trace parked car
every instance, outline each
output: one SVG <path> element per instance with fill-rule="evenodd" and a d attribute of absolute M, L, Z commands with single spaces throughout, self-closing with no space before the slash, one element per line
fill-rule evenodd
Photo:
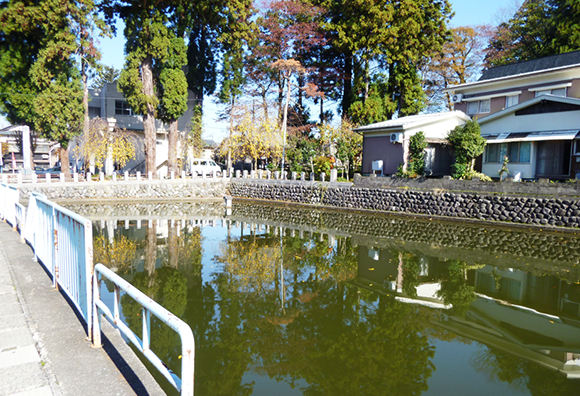
<path fill-rule="evenodd" d="M 221 173 L 221 169 L 213 160 L 197 158 L 191 160 L 191 171 L 192 175 L 194 172 L 198 175 L 204 175 L 202 174 L 209 175 L 213 173 L 211 172 Z"/>
<path fill-rule="evenodd" d="M 50 174 L 51 178 L 60 177 L 61 169 L 61 167 L 62 166 L 58 165 L 51 168 L 46 169 L 42 168 L 39 170 L 36 169 L 40 167 L 35 167 L 35 172 L 37 175 L 41 175 Z"/>

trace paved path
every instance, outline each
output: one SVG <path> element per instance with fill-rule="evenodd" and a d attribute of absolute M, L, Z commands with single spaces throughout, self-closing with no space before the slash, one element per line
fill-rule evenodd
<path fill-rule="evenodd" d="M 103 348 L 93 349 L 87 336 L 84 324 L 77 316 L 62 293 L 52 288 L 52 281 L 40 264 L 34 261 L 33 253 L 29 246 L 20 242 L 20 236 L 7 224 L 0 221 L 0 395 L 36 396 L 121 395 L 161 395 L 165 394 L 118 333 L 103 320 Z"/>

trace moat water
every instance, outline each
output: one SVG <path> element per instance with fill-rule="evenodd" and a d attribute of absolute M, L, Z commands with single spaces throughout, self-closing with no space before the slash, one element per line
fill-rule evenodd
<path fill-rule="evenodd" d="M 203 395 L 577 395 L 580 390 L 580 235 L 546 230 L 514 229 L 404 217 L 237 203 L 228 214 L 221 204 L 165 204 L 154 205 L 75 206 L 71 208 L 94 221 L 94 262 L 102 262 L 190 325 L 196 339 L 195 394 Z M 152 326 L 152 348 L 173 372 L 180 373 L 180 343 L 177 335 L 155 320 Z M 140 307 L 126 295 L 122 297 L 123 319 L 140 335 Z"/>

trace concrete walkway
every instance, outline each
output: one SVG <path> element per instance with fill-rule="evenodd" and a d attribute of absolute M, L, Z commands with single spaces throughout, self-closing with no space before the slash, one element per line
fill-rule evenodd
<path fill-rule="evenodd" d="M 31 248 L 20 242 L 20 235 L 11 229 L 10 225 L 0 221 L 0 396 L 15 395 L 21 396 L 70 395 L 161 395 L 165 394 L 134 353 L 122 339 L 119 333 L 103 320 L 103 348 L 93 349 L 87 338 L 86 327 L 62 293 L 52 288 L 52 281 L 41 265 L 35 261 Z"/>

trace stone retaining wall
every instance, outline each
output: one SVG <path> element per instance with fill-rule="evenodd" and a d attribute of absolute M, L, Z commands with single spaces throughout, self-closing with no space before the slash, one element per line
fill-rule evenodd
<path fill-rule="evenodd" d="M 56 201 L 65 200 L 86 200 L 121 199 L 148 199 L 152 200 L 197 198 L 210 197 L 224 197 L 229 180 L 215 179 L 192 179 L 187 180 L 152 180 L 142 181 L 104 182 L 59 183 L 23 184 L 16 186 L 20 189 L 21 199 L 27 200 L 31 190 L 46 195 L 48 199 Z"/>
<path fill-rule="evenodd" d="M 493 221 L 510 222 L 538 226 L 553 226 L 580 227 L 580 203 L 577 197 L 564 198 L 517 195 L 508 195 L 503 193 L 457 192 L 441 190 L 419 191 L 408 188 L 404 189 L 389 187 L 359 187 L 356 179 L 354 185 L 346 183 L 333 183 L 244 179 L 232 179 L 228 189 L 232 196 L 264 200 L 269 200 L 321 205 L 339 208 L 348 208 L 438 216 Z"/>
<path fill-rule="evenodd" d="M 496 227 L 445 221 L 430 221 L 426 218 L 412 219 L 407 217 L 388 215 L 378 215 L 364 212 L 350 213 L 334 210 L 314 210 L 310 208 L 290 207 L 278 205 L 264 205 L 258 206 L 241 203 L 233 206 L 232 217 L 237 219 L 241 218 L 258 223 L 267 223 L 307 230 L 314 227 L 322 232 L 335 235 L 358 236 L 357 240 L 366 246 L 383 247 L 400 245 L 400 249 L 408 251 L 413 244 L 428 248 L 430 256 L 452 257 L 471 263 L 480 263 L 493 264 L 505 263 L 512 267 L 517 265 L 545 270 L 547 266 L 558 266 L 574 272 L 575 276 L 579 276 L 580 253 L 578 249 L 580 238 L 576 233 L 552 233 L 526 229 L 515 230 L 504 227 Z"/>

